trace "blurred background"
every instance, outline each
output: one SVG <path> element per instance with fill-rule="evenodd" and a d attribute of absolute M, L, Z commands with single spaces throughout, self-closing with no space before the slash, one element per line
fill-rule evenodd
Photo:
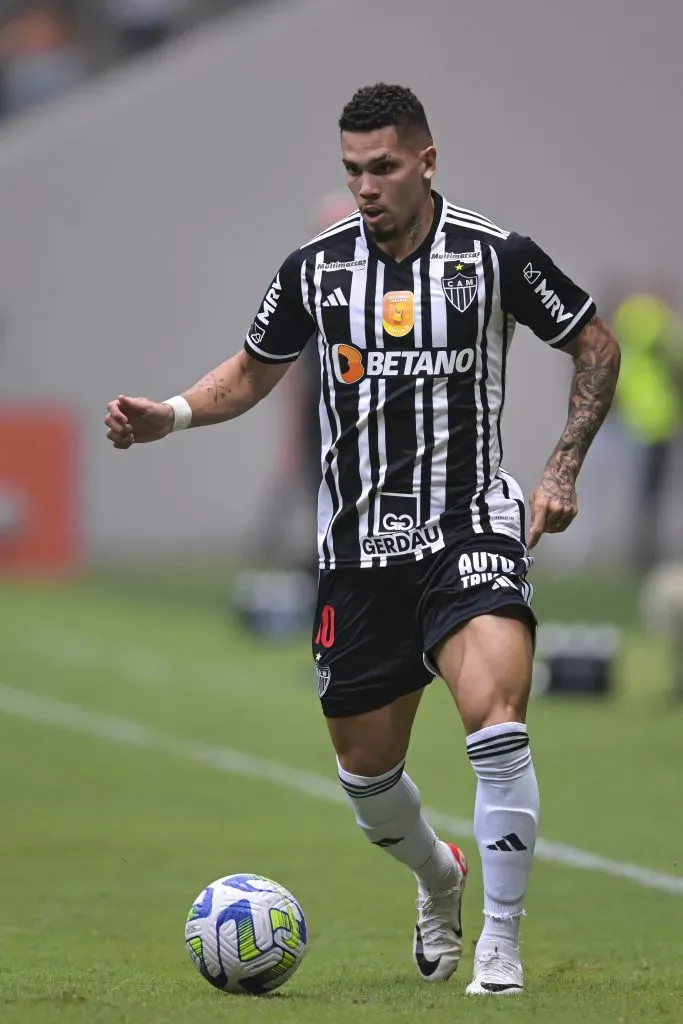
<path fill-rule="evenodd" d="M 0 573 L 3 751 L 7 758 L 32 754 L 42 779 L 43 724 L 61 715 L 15 694 L 62 701 L 231 741 L 236 707 L 243 747 L 256 752 L 287 721 L 298 731 L 294 762 L 330 767 L 308 650 L 314 531 L 315 372 L 302 360 L 269 400 L 235 423 L 121 454 L 104 438 L 105 403 L 122 391 L 161 399 L 181 391 L 239 347 L 266 285 L 286 254 L 346 210 L 336 124 L 340 109 L 357 87 L 383 79 L 411 86 L 426 106 L 439 154 L 437 186 L 451 200 L 536 239 L 593 297 L 621 340 L 624 356 L 618 400 L 579 478 L 580 517 L 566 534 L 541 540 L 535 569 L 536 609 L 543 622 L 536 685 L 539 698 L 536 735 L 552 805 L 545 834 L 621 856 L 610 820 L 650 822 L 656 850 L 638 850 L 638 859 L 669 872 L 682 836 L 664 818 L 682 768 L 678 717 L 664 712 L 683 698 L 683 273 L 681 265 L 683 154 L 680 0 L 516 1 L 395 0 L 0 0 Z M 564 425 L 572 364 L 519 327 L 511 354 L 504 421 L 505 465 L 530 493 Z M 580 743 L 583 779 L 595 802 L 593 832 L 583 836 L 584 806 L 565 789 L 561 744 L 569 758 Z M 51 795 L 56 805 L 91 806 L 74 780 L 102 755 L 84 747 Z M 442 786 L 432 745 L 417 738 L 426 786 Z M 643 765 L 658 757 L 658 803 L 634 766 L 638 750 Z M 438 736 L 442 717 L 425 702 L 425 720 Z M 210 723 L 202 710 L 210 699 L 217 710 Z M 605 735 L 610 735 L 611 765 L 605 768 Z M 588 694 L 610 695 L 598 709 Z"/>
<path fill-rule="evenodd" d="M 0 401 L 0 512 L 0 572 L 85 571 L 104 565 L 220 562 L 279 567 L 310 564 L 313 515 L 311 460 L 316 384 L 308 366 L 298 367 L 274 398 L 236 424 L 122 456 L 106 446 L 100 425 L 105 402 L 120 391 L 160 396 L 180 391 L 238 347 L 269 278 L 286 253 L 345 208 L 335 118 L 357 85 L 383 78 L 409 83 L 426 105 L 440 154 L 438 186 L 453 200 L 537 239 L 592 295 L 623 341 L 624 363 L 618 404 L 594 446 L 580 478 L 581 515 L 567 535 L 543 539 L 537 565 L 555 581 L 546 593 L 579 593 L 581 607 L 634 619 L 643 581 L 659 564 L 678 565 L 683 557 L 683 328 L 683 288 L 678 253 L 683 135 L 676 130 L 681 81 L 677 48 L 683 17 L 675 0 L 658 0 L 656 18 L 633 0 L 578 1 L 571 11 L 530 0 L 514 6 L 482 1 L 472 9 L 444 0 L 430 0 L 430 15 L 444 32 L 426 33 L 423 11 L 410 2 L 177 0 L 1 0 L 0 13 Z M 504 426 L 507 467 L 530 493 L 564 421 L 570 364 L 519 329 L 511 358 Z M 423 55 L 416 59 L 413 40 L 422 38 Z"/>
<path fill-rule="evenodd" d="M 50 401 L 69 409 L 80 446 L 77 464 L 78 549 L 86 563 L 135 555 L 166 557 L 202 548 L 226 553 L 261 548 L 256 511 L 267 502 L 273 478 L 294 471 L 293 452 L 274 442 L 286 402 L 271 401 L 237 425 L 121 458 L 104 445 L 96 427 L 105 400 L 118 389 L 158 395 L 182 388 L 239 345 L 263 288 L 284 255 L 308 236 L 321 217 L 320 198 L 342 186 L 335 126 L 340 107 L 358 84 L 384 78 L 409 82 L 426 104 L 440 152 L 439 187 L 449 196 L 539 240 L 594 297 L 640 358 L 640 379 L 661 352 L 672 368 L 656 368 L 639 404 L 624 387 L 622 415 L 613 416 L 594 447 L 582 477 L 582 516 L 568 535 L 544 542 L 542 561 L 559 567 L 620 566 L 681 554 L 680 493 L 683 465 L 680 438 L 681 334 L 678 323 L 652 325 L 659 313 L 620 305 L 635 292 L 664 302 L 666 318 L 677 321 L 682 301 L 677 249 L 681 220 L 679 196 L 683 138 L 673 127 L 680 96 L 676 36 L 680 26 L 677 5 L 659 2 L 663 17 L 652 19 L 637 2 L 585 3 L 586 21 L 532 0 L 521 0 L 518 15 L 486 1 L 472 10 L 435 0 L 431 15 L 449 29 L 426 41 L 424 60 L 408 59 L 424 16 L 412 3 L 234 2 L 227 0 L 3 0 L 0 9 L 0 225 L 3 241 L 0 272 L 0 377 L 3 401 Z M 565 414 L 569 364 L 520 330 L 511 362 L 505 425 L 507 466 L 530 490 L 558 434 Z M 307 545 L 311 527 L 297 511 L 280 524 L 284 544 Z M 391 45 L 378 49 L 375 40 L 391 12 Z M 581 71 L 557 51 L 581 53 Z M 141 522 L 132 494 L 144 500 L 148 513 Z"/>
<path fill-rule="evenodd" d="M 290 455 L 273 441 L 283 404 L 273 400 L 239 424 L 121 459 L 104 445 L 95 427 L 105 400 L 118 389 L 158 395 L 182 387 L 239 345 L 263 287 L 285 253 L 307 237 L 320 215 L 320 197 L 342 186 L 335 117 L 357 84 L 383 78 L 407 81 L 426 104 L 440 152 L 439 186 L 447 195 L 539 240 L 595 297 L 604 315 L 613 320 L 625 298 L 641 291 L 665 303 L 667 318 L 681 314 L 681 283 L 677 255 L 682 134 L 674 130 L 678 100 L 677 5 L 660 0 L 661 18 L 650 18 L 636 1 L 585 7 L 587 22 L 532 0 L 521 0 L 518 15 L 486 1 L 469 10 L 435 0 L 431 14 L 449 29 L 425 41 L 425 60 L 408 59 L 423 16 L 413 3 L 238 2 L 226 0 L 3 0 L 0 9 L 0 224 L 3 239 L 0 280 L 2 400 L 47 400 L 70 407 L 80 441 L 78 477 L 79 550 L 87 563 L 136 554 L 166 556 L 194 548 L 259 549 L 255 514 Z M 582 517 L 567 536 L 545 541 L 542 558 L 553 566 L 614 566 L 682 553 L 678 486 L 682 473 L 680 389 L 661 423 L 652 424 L 634 400 L 601 434 L 582 475 Z M 564 416 L 569 365 L 520 330 L 511 362 L 505 425 L 507 464 L 529 490 L 555 441 Z M 640 403 L 659 405 L 675 367 L 681 377 L 680 329 L 634 325 L 630 347 L 648 349 L 642 330 L 654 332 L 654 344 L 671 349 L 671 366 Z M 289 543 L 306 544 L 310 526 L 282 523 Z M 621 334 L 648 313 L 622 308 Z M 391 11 L 391 45 L 378 50 L 375 41 Z M 643 530 L 642 491 L 658 495 Z M 144 495 L 148 514 L 142 522 L 129 494 Z M 581 71 L 564 53 L 581 52 Z M 645 532 L 654 551 L 640 551 Z M 652 444 L 662 449 L 653 469 Z"/>

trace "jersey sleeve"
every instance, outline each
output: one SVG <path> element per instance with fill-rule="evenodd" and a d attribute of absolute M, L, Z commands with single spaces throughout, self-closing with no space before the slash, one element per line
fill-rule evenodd
<path fill-rule="evenodd" d="M 301 279 L 301 260 L 295 252 L 286 259 L 267 291 L 246 336 L 244 347 L 248 354 L 257 360 L 268 363 L 283 363 L 295 361 L 315 331 L 315 324 L 303 302 Z"/>
<path fill-rule="evenodd" d="M 552 347 L 563 348 L 581 330 L 596 312 L 595 304 L 590 296 L 559 269 L 545 251 L 529 238 L 512 232 L 498 251 L 501 277 L 501 297 L 504 311 L 532 330 L 535 335 Z"/>

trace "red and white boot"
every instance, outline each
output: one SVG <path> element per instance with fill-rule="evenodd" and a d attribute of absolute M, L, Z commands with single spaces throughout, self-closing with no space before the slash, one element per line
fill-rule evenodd
<path fill-rule="evenodd" d="M 445 981 L 456 971 L 461 957 L 462 947 L 461 902 L 468 870 L 466 858 L 462 850 L 454 844 L 444 843 L 451 854 L 453 865 L 443 890 L 431 894 L 419 884 L 416 905 L 418 916 L 414 934 L 413 957 L 420 974 L 426 981 Z"/>

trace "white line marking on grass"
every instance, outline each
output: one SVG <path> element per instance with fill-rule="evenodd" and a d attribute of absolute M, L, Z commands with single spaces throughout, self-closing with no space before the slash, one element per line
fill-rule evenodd
<path fill-rule="evenodd" d="M 337 783 L 325 777 L 231 749 L 176 737 L 158 731 L 146 725 L 112 715 L 95 712 L 82 707 L 0 684 L 0 713 L 145 751 L 154 751 L 243 777 L 269 782 L 330 803 L 347 805 L 347 799 Z M 625 862 L 620 862 L 564 844 L 539 839 L 535 850 L 539 859 L 628 880 L 643 887 L 683 896 L 683 877 L 677 877 Z M 455 836 L 460 835 L 473 836 L 472 823 L 431 808 L 426 808 L 427 815 L 433 824 Z"/>

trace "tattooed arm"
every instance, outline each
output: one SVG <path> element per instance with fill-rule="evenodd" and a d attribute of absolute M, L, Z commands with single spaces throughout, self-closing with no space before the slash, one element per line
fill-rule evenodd
<path fill-rule="evenodd" d="M 192 426 L 200 426 L 223 422 L 240 416 L 266 397 L 289 369 L 290 363 L 271 364 L 258 361 L 242 350 L 205 376 L 198 383 L 183 393 L 183 397 L 188 401 L 192 409 Z"/>
<path fill-rule="evenodd" d="M 600 317 L 594 316 L 566 348 L 574 360 L 574 372 L 569 401 L 569 413 L 561 438 L 547 463 L 540 483 L 531 500 L 532 519 L 528 543 L 529 548 L 534 547 L 544 532 L 553 533 L 564 531 L 577 515 L 576 479 L 586 454 L 612 403 L 619 373 L 620 353 L 618 341 Z"/>
<path fill-rule="evenodd" d="M 265 363 L 253 358 L 245 351 L 240 351 L 208 374 L 182 395 L 189 404 L 192 411 L 192 427 L 219 423 L 235 418 L 253 407 L 270 392 L 287 371 L 291 363 Z M 159 403 L 146 398 L 129 398 L 122 395 L 109 404 L 105 423 L 109 429 L 107 436 L 117 449 L 129 449 L 133 444 L 146 443 L 161 439 L 172 431 L 174 423 L 174 409 L 165 402 Z"/>

